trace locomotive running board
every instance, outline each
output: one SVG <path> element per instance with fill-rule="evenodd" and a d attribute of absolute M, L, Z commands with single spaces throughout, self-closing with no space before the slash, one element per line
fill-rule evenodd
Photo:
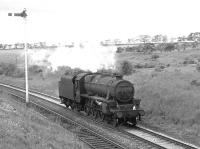
<path fill-rule="evenodd" d="M 101 97 L 94 96 L 90 96 L 87 94 L 81 94 L 81 97 L 87 98 L 95 100 L 106 103 L 114 102 L 113 101 L 109 101 Z"/>

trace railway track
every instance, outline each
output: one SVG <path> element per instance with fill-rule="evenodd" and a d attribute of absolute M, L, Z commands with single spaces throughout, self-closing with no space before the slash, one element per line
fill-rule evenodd
<path fill-rule="evenodd" d="M 177 139 L 171 137 L 160 133 L 149 129 L 141 126 L 136 126 L 135 129 L 125 128 L 123 128 L 123 132 L 124 131 L 129 134 L 133 136 L 134 137 L 138 137 L 138 138 L 143 140 L 144 139 L 148 142 L 159 145 L 161 148 L 166 149 L 198 149 L 200 148 L 196 146 L 188 143 L 186 143 Z"/>
<path fill-rule="evenodd" d="M 107 137 L 97 133 L 96 131 L 76 121 L 65 116 L 65 111 L 62 105 L 55 101 L 53 102 L 50 96 L 40 93 L 33 91 L 35 92 L 29 92 L 29 95 L 31 99 L 29 106 L 33 106 L 35 108 L 40 108 L 46 115 L 50 114 L 56 116 L 59 121 L 66 126 L 65 127 L 65 128 L 69 128 L 72 132 L 76 134 L 78 138 L 87 144 L 92 148 L 97 149 L 123 149 L 127 148 L 123 146 L 117 142 Z M 15 87 L 14 86 L 10 86 L 6 84 L 0 84 L 0 88 L 1 88 L 10 94 L 17 97 L 21 99 L 24 99 L 25 95 L 25 93 L 24 89 Z"/>
<path fill-rule="evenodd" d="M 119 133 L 127 135 L 127 138 L 131 139 L 144 148 L 151 148 L 172 149 L 198 149 L 199 147 L 181 141 L 165 135 L 143 127 L 142 126 L 138 126 L 134 128 L 120 126 L 117 130 Z M 92 133 L 90 129 L 83 128 L 85 127 L 80 126 L 80 124 L 76 124 L 71 120 L 67 120 L 67 123 L 71 123 L 70 125 L 76 128 L 76 132 L 75 132 L 80 139 L 89 145 L 93 148 L 125 148 L 123 145 L 115 143 L 113 140 L 110 140 L 97 133 L 93 132 Z M 48 94 L 41 93 L 37 91 L 31 91 L 29 94 L 34 97 L 34 100 L 31 100 L 35 106 L 37 106 L 41 107 L 46 110 L 47 113 L 49 109 L 45 107 L 46 103 L 41 104 L 41 101 L 39 104 L 36 98 L 43 99 L 41 100 L 53 104 L 50 106 L 52 106 L 50 111 L 56 115 L 59 115 L 64 121 L 62 122 L 66 123 L 66 117 L 62 114 L 60 113 L 63 109 L 58 108 L 59 110 L 52 109 L 55 105 L 59 107 L 60 107 L 64 108 L 65 106 L 59 103 L 59 98 L 47 95 Z M 93 120 L 96 124 L 105 125 L 105 123 L 104 123 L 99 120 L 92 117 L 87 117 L 88 119 Z M 24 89 L 22 88 L 18 88 L 13 85 L 9 86 L 16 91 L 17 90 L 24 94 Z M 111 126 L 106 124 L 106 127 L 112 131 L 116 131 L 116 128 L 111 127 Z M 4 86 L 3 87 L 8 89 L 9 85 L 4 84 L 0 84 L 0 86 Z M 86 117 L 82 114 L 80 115 L 84 118 Z M 24 97 L 24 95 L 20 95 L 20 97 Z M 12 91 L 11 94 L 13 94 Z M 65 111 L 66 113 L 66 108 Z"/>
<path fill-rule="evenodd" d="M 188 143 L 182 141 L 171 137 L 161 133 L 149 129 L 142 126 L 137 126 L 133 128 L 129 126 L 119 126 L 118 131 L 122 134 L 126 134 L 136 142 L 139 144 L 143 143 L 142 147 L 143 146 L 145 146 L 147 148 L 151 148 L 170 149 L 200 149 L 200 147 L 196 146 L 192 144 Z M 102 126 L 106 124 L 105 123 L 97 119 L 91 118 L 93 120 L 98 124 L 102 124 Z M 114 128 L 109 124 L 106 126 L 113 131 L 113 129 L 117 129 L 115 128 Z"/>

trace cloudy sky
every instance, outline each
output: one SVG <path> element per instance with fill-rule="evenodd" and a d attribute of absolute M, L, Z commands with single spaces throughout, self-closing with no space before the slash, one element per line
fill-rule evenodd
<path fill-rule="evenodd" d="M 86 40 L 93 41 L 97 40 L 118 38 L 125 39 L 135 37 L 142 34 L 154 35 L 159 34 L 164 34 L 170 36 L 188 35 L 191 32 L 200 31 L 200 21 L 199 17 L 200 11 L 199 6 L 199 0 L 0 0 L 0 42 L 11 42 L 22 41 L 24 38 L 24 20 L 19 17 L 8 17 L 7 12 L 20 12 L 26 7 L 28 15 L 26 23 L 27 39 L 30 41 L 73 41 Z"/>

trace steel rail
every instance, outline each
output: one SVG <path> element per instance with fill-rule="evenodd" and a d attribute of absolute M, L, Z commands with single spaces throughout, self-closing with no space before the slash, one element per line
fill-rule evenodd
<path fill-rule="evenodd" d="M 182 141 L 169 136 L 161 133 L 159 132 L 157 132 L 153 130 L 146 128 L 142 126 L 138 125 L 137 127 L 136 125 L 136 129 L 151 135 L 162 139 L 163 140 L 165 140 L 169 142 L 177 145 L 178 146 L 189 149 L 196 149 L 200 148 L 200 147 L 196 146 L 192 144 L 188 143 Z"/>
<path fill-rule="evenodd" d="M 190 144 L 190 145 L 187 143 L 181 143 L 181 141 L 176 141 L 175 139 L 171 139 L 166 137 L 163 137 L 159 135 L 141 131 L 140 129 L 138 133 L 137 126 L 133 131 L 133 128 L 130 132 L 130 128 L 128 131 L 127 128 L 122 128 L 122 130 L 120 131 L 122 131 L 128 135 L 134 137 L 136 137 L 141 140 L 146 140 L 146 142 L 151 142 L 149 143 L 154 144 L 160 146 L 160 148 L 167 149 L 200 149 L 200 148 L 194 145 Z"/>

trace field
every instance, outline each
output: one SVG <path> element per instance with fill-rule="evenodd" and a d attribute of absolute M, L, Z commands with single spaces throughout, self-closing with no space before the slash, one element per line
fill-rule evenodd
<path fill-rule="evenodd" d="M 179 51 L 158 53 L 145 54 L 143 53 L 127 52 L 116 54 L 117 63 L 125 60 L 129 61 L 133 66 L 133 74 L 123 77 L 126 79 L 134 83 L 136 91 L 136 98 L 142 98 L 141 107 L 147 112 L 142 121 L 142 124 L 159 131 L 164 132 L 175 137 L 200 146 L 200 72 L 200 50 L 197 49 L 183 51 Z M 30 73 L 29 83 L 31 88 L 40 90 L 49 94 L 57 96 L 58 94 L 57 83 L 62 73 L 60 72 L 55 72 L 53 73 L 47 73 L 43 74 L 39 73 L 34 74 Z M 16 84 L 24 87 L 24 78 L 17 78 L 10 76 L 0 75 L 0 81 Z M 9 59 L 10 58 L 2 59 L 1 59 L 0 63 Z M 3 58 L 5 53 L 1 52 L 0 55 Z"/>
<path fill-rule="evenodd" d="M 145 68 L 135 69 L 135 73 L 129 76 L 124 77 L 131 81 L 135 84 L 136 90 L 136 97 L 141 98 L 142 102 L 141 106 L 145 109 L 146 115 L 143 120 L 143 122 L 146 126 L 151 127 L 175 136 L 183 140 L 189 141 L 198 145 L 199 145 L 200 139 L 200 91 L 199 93 L 200 85 L 200 72 L 198 72 L 198 62 L 200 55 L 200 51 L 186 51 L 182 52 L 159 53 L 159 58 L 152 60 L 152 55 L 141 55 L 124 53 L 119 55 L 120 59 L 128 59 L 135 67 L 139 64 L 146 63 L 147 65 L 151 65 L 151 68 Z M 191 60 L 191 65 L 186 63 L 190 60 Z"/>

